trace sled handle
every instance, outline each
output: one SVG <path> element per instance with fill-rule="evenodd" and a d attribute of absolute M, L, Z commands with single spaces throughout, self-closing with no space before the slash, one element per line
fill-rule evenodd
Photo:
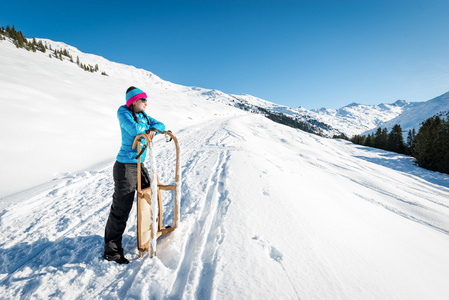
<path fill-rule="evenodd" d="M 141 139 L 142 137 L 146 139 L 148 146 L 151 141 L 146 133 L 142 133 L 138 135 L 137 135 L 134 140 L 132 147 L 132 149 L 136 149 L 137 142 L 138 143 Z"/>
<path fill-rule="evenodd" d="M 149 137 L 147 133 L 142 133 L 138 135 L 135 138 L 133 142 L 132 149 L 135 149 L 138 141 L 143 137 L 145 138 L 148 144 L 152 141 Z M 170 136 L 172 140 L 175 140 L 176 147 L 177 145 L 177 140 L 176 138 L 170 130 L 165 131 L 161 131 L 156 129 L 153 129 L 154 131 L 158 133 L 163 134 Z M 136 159 L 138 158 L 137 156 Z M 141 153 L 140 154 L 141 156 Z"/>

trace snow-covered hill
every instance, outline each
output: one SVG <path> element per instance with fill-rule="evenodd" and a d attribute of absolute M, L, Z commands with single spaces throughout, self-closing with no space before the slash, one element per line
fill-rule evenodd
<path fill-rule="evenodd" d="M 223 98 L 223 103 L 210 99 L 212 91 L 169 83 L 146 71 L 118 64 L 87 54 L 80 59 L 89 64 L 96 62 L 109 76 L 86 72 L 70 62 L 51 59 L 45 54 L 27 52 L 0 40 L 1 144 L 1 191 L 22 191 L 0 199 L 0 299 L 365 299 L 444 299 L 449 293 L 447 282 L 449 275 L 449 176 L 418 168 L 410 157 L 359 146 L 340 140 L 327 139 L 275 123 L 264 117 L 237 109 L 232 103 L 232 96 Z M 182 170 L 181 221 L 177 230 L 158 241 L 157 256 L 138 258 L 136 247 L 136 211 L 132 211 L 124 237 L 125 254 L 132 262 L 128 265 L 119 265 L 102 260 L 103 233 L 113 191 L 112 166 L 120 141 L 116 110 L 124 101 L 124 93 L 129 84 L 145 89 L 150 98 L 148 113 L 165 124 L 178 138 L 182 152 Z M 170 185 L 174 174 L 174 148 L 159 137 L 154 141 L 160 180 Z M 167 220 L 174 214 L 169 199 L 164 197 L 164 216 Z"/>
<path fill-rule="evenodd" d="M 173 130 L 226 114 L 238 115 L 244 112 L 226 105 L 220 104 L 221 110 L 212 112 L 208 107 L 215 106 L 210 100 L 203 106 L 197 105 L 206 101 L 205 89 L 181 86 L 165 81 L 148 71 L 112 62 L 95 55 L 82 53 L 75 48 L 62 43 L 45 40 L 54 49 L 68 49 L 75 60 L 77 56 L 83 64 L 99 65 L 100 70 L 105 71 L 109 76 L 86 72 L 66 58 L 62 61 L 55 58 L 49 58 L 48 53 L 32 52 L 17 48 L 9 41 L 0 41 L 0 100 L 2 104 L 0 116 L 3 127 L 0 137 L 2 142 L 0 153 L 2 164 L 0 197 L 43 183 L 68 173 L 84 169 L 103 161 L 115 158 L 120 141 L 120 133 L 117 129 L 116 109 L 124 103 L 124 93 L 129 86 L 136 85 L 148 92 L 150 102 L 149 114 L 157 120 L 164 111 L 164 119 Z"/>
<path fill-rule="evenodd" d="M 393 126 L 397 124 L 401 125 L 403 132 L 404 137 L 406 137 L 409 130 L 415 129 L 417 133 L 421 126 L 422 122 L 431 117 L 438 116 L 445 118 L 448 116 L 449 108 L 449 91 L 447 93 L 425 102 L 421 102 L 415 103 L 412 107 L 396 117 L 386 122 L 379 125 L 380 127 L 389 129 L 390 131 Z M 375 128 L 364 133 L 365 134 L 373 133 L 375 130 Z"/>

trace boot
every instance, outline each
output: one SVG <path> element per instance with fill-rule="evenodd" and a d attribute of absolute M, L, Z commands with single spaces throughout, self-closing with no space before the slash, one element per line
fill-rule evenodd
<path fill-rule="evenodd" d="M 119 253 L 104 253 L 104 256 L 103 256 L 105 260 L 111 261 L 115 262 L 119 264 L 128 264 L 129 262 L 129 260 L 125 258 L 122 251 Z"/>

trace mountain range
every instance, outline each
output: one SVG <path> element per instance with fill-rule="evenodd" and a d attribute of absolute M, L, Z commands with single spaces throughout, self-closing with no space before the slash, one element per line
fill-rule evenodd
<path fill-rule="evenodd" d="M 396 124 L 401 125 L 405 137 L 408 131 L 414 128 L 418 131 L 422 122 L 429 118 L 437 115 L 442 116 L 447 116 L 449 109 L 449 92 L 425 102 L 409 102 L 402 99 L 390 104 L 383 103 L 378 105 L 368 105 L 357 103 L 353 103 L 338 109 L 322 108 L 309 110 L 302 107 L 292 108 L 276 104 L 248 95 L 234 95 L 234 98 L 238 100 L 245 105 L 266 109 L 266 110 L 283 114 L 295 120 L 302 120 L 310 125 L 312 132 L 323 136 L 330 137 L 343 134 L 348 137 L 358 134 L 366 134 L 371 133 L 379 127 L 390 129 Z"/>

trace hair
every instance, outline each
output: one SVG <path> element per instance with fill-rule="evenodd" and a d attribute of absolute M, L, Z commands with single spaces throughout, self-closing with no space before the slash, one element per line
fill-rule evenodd
<path fill-rule="evenodd" d="M 126 94 L 130 91 L 134 89 L 136 89 L 136 87 L 132 86 L 130 86 L 127 90 L 125 94 Z"/>
<path fill-rule="evenodd" d="M 136 123 L 139 123 L 139 120 L 137 116 L 135 111 L 134 110 L 134 103 L 132 103 L 128 108 L 128 110 L 130 110 Z M 146 119 L 147 119 L 147 123 L 150 124 L 150 122 L 146 114 L 147 113 L 141 112 Z"/>

